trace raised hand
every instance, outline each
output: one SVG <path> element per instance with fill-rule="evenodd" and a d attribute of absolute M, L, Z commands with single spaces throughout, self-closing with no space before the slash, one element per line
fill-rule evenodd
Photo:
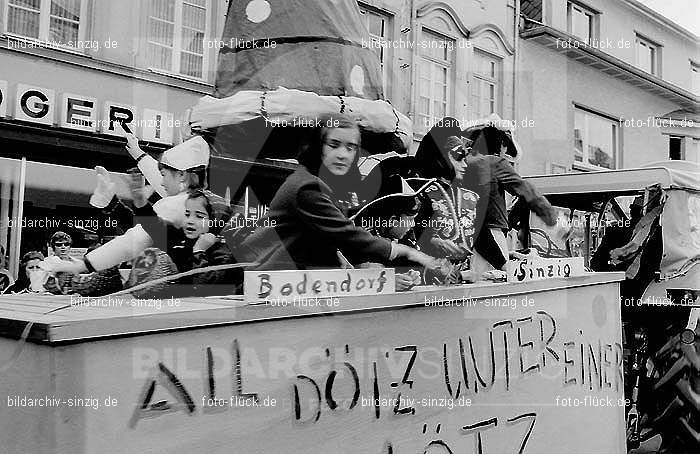
<path fill-rule="evenodd" d="M 200 235 L 193 248 L 193 252 L 204 251 L 208 250 L 212 246 L 218 241 L 217 237 L 211 233 L 207 233 Z"/>
<path fill-rule="evenodd" d="M 90 199 L 90 204 L 97 208 L 105 208 L 116 194 L 116 187 L 110 176 L 109 172 L 103 166 L 96 166 L 95 170 L 97 178 L 97 185 Z"/>
<path fill-rule="evenodd" d="M 116 122 L 119 126 L 124 132 L 127 142 L 126 149 L 133 158 L 136 159 L 140 157 L 144 152 L 140 147 L 138 138 L 132 133 L 127 131 L 123 126 L 121 122 Z"/>

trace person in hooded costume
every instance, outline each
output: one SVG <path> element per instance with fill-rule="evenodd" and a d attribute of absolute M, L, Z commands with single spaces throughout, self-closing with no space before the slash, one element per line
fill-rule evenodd
<path fill-rule="evenodd" d="M 469 267 L 469 258 L 474 241 L 474 224 L 478 196 L 464 185 L 465 162 L 467 151 L 462 140 L 457 135 L 461 132 L 457 119 L 446 117 L 435 125 L 423 139 L 416 154 L 418 173 L 425 179 L 432 179 L 436 181 L 426 189 L 421 209 L 417 221 L 416 234 L 421 250 L 436 257 L 448 259 L 465 272 Z"/>

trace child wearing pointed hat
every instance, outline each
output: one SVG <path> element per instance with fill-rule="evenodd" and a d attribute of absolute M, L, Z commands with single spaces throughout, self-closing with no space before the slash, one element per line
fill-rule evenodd
<path fill-rule="evenodd" d="M 108 269 L 122 262 L 131 260 L 147 248 L 156 247 L 170 253 L 174 245 L 179 244 L 183 237 L 182 228 L 185 218 L 184 214 L 187 191 L 205 186 L 206 175 L 210 154 L 208 144 L 201 137 L 196 136 L 177 146 L 165 151 L 158 162 L 140 149 L 135 135 L 127 134 L 127 150 L 136 160 L 140 170 L 155 190 L 162 198 L 153 204 L 143 201 L 141 206 L 137 203 L 133 212 L 138 223 L 123 234 L 85 255 L 84 260 L 76 264 L 45 264 L 48 271 L 80 273 Z M 98 168 L 98 185 L 90 201 L 91 205 L 103 209 L 123 212 L 116 217 L 124 219 L 123 210 L 128 210 L 115 196 L 115 184 L 110 181 L 108 173 L 102 168 Z"/>
<path fill-rule="evenodd" d="M 362 227 L 373 235 L 412 247 L 417 248 L 414 232 L 415 220 L 420 208 L 419 196 L 430 183 L 425 184 L 415 191 L 404 178 L 397 174 L 392 174 L 382 180 L 376 198 L 365 205 L 351 218 L 356 225 Z M 391 263 L 396 267 L 405 268 L 405 271 L 396 273 L 396 287 L 398 291 L 407 290 L 422 283 L 421 275 L 416 269 L 417 264 L 402 260 L 395 260 Z"/>
<path fill-rule="evenodd" d="M 402 240 L 410 233 L 415 222 L 415 218 L 420 207 L 420 202 L 418 198 L 420 191 L 415 191 L 404 178 L 397 174 L 393 174 L 384 179 L 375 198 L 363 206 L 351 219 L 358 225 L 378 236 L 392 240 Z"/>

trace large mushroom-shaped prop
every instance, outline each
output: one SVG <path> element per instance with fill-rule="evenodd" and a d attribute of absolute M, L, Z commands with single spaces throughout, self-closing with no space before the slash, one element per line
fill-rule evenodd
<path fill-rule="evenodd" d="M 393 151 L 404 153 L 412 141 L 411 121 L 383 99 L 381 69 L 378 57 L 367 45 L 372 40 L 363 24 L 359 8 L 355 0 L 253 0 L 230 2 L 219 58 L 214 94 L 201 99 L 191 112 L 189 122 L 192 129 L 208 138 L 216 154 L 250 158 L 269 157 L 282 159 L 295 157 L 299 142 L 318 117 L 324 114 L 339 112 L 347 113 L 357 119 L 363 133 L 363 148 L 371 154 Z"/>

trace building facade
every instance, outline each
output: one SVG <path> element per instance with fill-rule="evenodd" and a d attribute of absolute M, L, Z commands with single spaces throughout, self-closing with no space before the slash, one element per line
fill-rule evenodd
<path fill-rule="evenodd" d="M 515 46 L 518 39 L 515 4 L 512 0 L 497 1 L 475 0 L 422 1 L 414 0 L 363 0 L 358 2 L 367 22 L 373 45 L 382 62 L 386 97 L 400 110 L 408 115 L 414 122 L 414 139 L 418 142 L 433 123 L 447 115 L 455 117 L 464 123 L 496 113 L 505 118 L 512 118 L 514 113 L 514 78 Z"/>
<path fill-rule="evenodd" d="M 99 165 L 121 174 L 135 163 L 124 150 L 125 141 L 115 120 L 124 120 L 132 131 L 143 140 L 142 148 L 156 154 L 179 141 L 185 112 L 202 96 L 212 92 L 217 50 L 213 45 L 223 26 L 226 2 L 217 0 L 134 0 L 112 1 L 89 0 L 0 0 L 0 242 L 8 253 L 11 271 L 16 273 L 18 257 L 30 250 L 47 251 L 47 240 L 54 231 L 63 230 L 73 236 L 74 246 L 83 249 L 105 232 L 106 220 L 98 218 L 87 202 L 96 184 L 93 167 Z M 128 184 L 124 178 L 116 178 L 121 197 L 129 198 Z"/>
<path fill-rule="evenodd" d="M 628 168 L 666 159 L 686 159 L 700 163 L 698 101 L 698 65 L 700 50 L 698 37 L 634 0 L 534 0 L 521 3 L 524 20 L 521 29 L 518 62 L 516 117 L 532 119 L 532 127 L 520 129 L 516 136 L 526 151 L 521 170 L 528 174 L 589 170 L 603 168 Z"/>
<path fill-rule="evenodd" d="M 125 172 L 134 162 L 125 152 L 119 120 L 142 139 L 142 148 L 155 154 L 180 141 L 187 109 L 213 90 L 219 45 L 228 5 L 227 0 L 126 0 L 113 2 L 94 0 L 0 0 L 0 200 L 0 242 L 8 252 L 10 266 L 16 274 L 18 258 L 29 250 L 47 251 L 47 240 L 54 230 L 65 230 L 74 237 L 75 246 L 84 248 L 104 232 L 81 219 L 93 220 L 94 212 L 87 203 L 96 182 L 92 168 L 99 164 L 117 173 L 121 197 L 130 197 Z M 514 114 L 513 68 L 516 42 L 515 13 L 513 2 L 369 0 L 358 2 L 371 37 L 365 45 L 374 49 L 382 63 L 386 98 L 413 118 L 416 144 L 434 122 L 448 114 L 465 121 L 495 112 L 508 119 Z M 276 186 L 259 181 L 280 181 L 291 170 L 279 163 L 214 158 L 210 179 L 215 192 L 230 193 L 234 202 L 250 196 L 263 206 L 273 196 Z"/>

